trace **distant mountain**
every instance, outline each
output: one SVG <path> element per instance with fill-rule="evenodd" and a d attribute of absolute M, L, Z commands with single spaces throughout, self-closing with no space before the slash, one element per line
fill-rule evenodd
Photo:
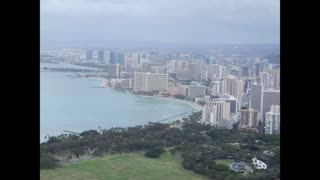
<path fill-rule="evenodd" d="M 268 62 L 272 64 L 280 64 L 280 54 L 276 54 L 274 53 L 269 55 L 263 58 L 268 59 Z"/>

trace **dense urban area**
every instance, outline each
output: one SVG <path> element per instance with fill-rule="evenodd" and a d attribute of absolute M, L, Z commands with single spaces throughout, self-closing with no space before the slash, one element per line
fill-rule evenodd
<path fill-rule="evenodd" d="M 41 49 L 41 63 L 66 63 L 91 68 L 88 69 L 41 67 L 40 71 L 65 72 L 73 72 L 75 77 L 92 77 L 101 79 L 104 86 L 131 93 L 163 98 L 177 99 L 199 106 L 199 110 L 188 117 L 169 123 L 154 123 L 133 127 L 89 130 L 81 133 L 77 132 L 47 137 L 48 140 L 40 145 L 41 155 L 41 169 L 45 169 L 58 167 L 60 162 L 70 162 L 74 159 L 78 160 L 85 156 L 93 158 L 113 154 L 143 151 L 146 158 L 159 158 L 164 153 L 168 152 L 173 156 L 179 155 L 182 159 L 181 166 L 186 170 L 210 179 L 276 179 L 280 177 L 280 63 L 279 54 L 273 52 L 261 53 L 257 55 L 240 53 L 240 47 L 232 47 L 234 52 L 225 52 L 218 48 L 205 52 L 195 52 L 191 50 L 131 49 Z M 222 161 L 227 163 L 217 163 Z"/>

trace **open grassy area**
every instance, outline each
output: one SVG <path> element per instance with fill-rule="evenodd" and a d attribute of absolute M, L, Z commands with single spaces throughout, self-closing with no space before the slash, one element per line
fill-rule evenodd
<path fill-rule="evenodd" d="M 234 161 L 235 160 L 225 159 L 221 159 L 219 160 L 215 160 L 216 164 L 223 164 L 229 167 Z"/>
<path fill-rule="evenodd" d="M 169 153 L 163 153 L 159 159 L 152 159 L 144 157 L 143 152 L 138 152 L 134 153 L 121 154 L 113 155 L 109 155 L 91 160 L 87 160 L 76 163 L 72 163 L 64 164 L 59 168 L 48 170 L 40 170 L 40 180 L 47 180 L 84 180 L 88 179 L 92 180 L 96 179 L 103 180 L 101 179 L 116 180 L 124 180 L 128 179 L 133 180 L 187 180 L 206 179 L 202 177 L 185 170 L 181 166 L 181 157 L 178 155 L 173 156 Z"/>

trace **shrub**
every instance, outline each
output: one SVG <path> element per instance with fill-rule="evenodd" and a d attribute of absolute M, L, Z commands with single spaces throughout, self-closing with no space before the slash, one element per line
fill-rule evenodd
<path fill-rule="evenodd" d="M 96 149 L 93 153 L 94 156 L 102 156 L 103 155 L 103 151 L 99 150 L 101 149 Z"/>
<path fill-rule="evenodd" d="M 153 149 L 148 151 L 144 154 L 145 157 L 154 158 L 159 158 L 161 153 L 165 152 L 165 150 L 161 148 L 155 148 L 157 149 Z"/>
<path fill-rule="evenodd" d="M 57 167 L 59 165 L 56 163 L 60 162 L 58 160 L 48 154 L 41 154 L 40 157 L 40 169 L 48 169 Z"/>

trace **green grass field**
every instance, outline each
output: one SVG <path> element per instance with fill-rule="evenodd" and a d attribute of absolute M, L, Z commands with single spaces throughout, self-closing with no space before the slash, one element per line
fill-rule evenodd
<path fill-rule="evenodd" d="M 108 155 L 94 159 L 82 161 L 78 163 L 67 163 L 56 169 L 44 170 L 40 170 L 40 180 L 85 180 L 89 179 L 92 180 L 96 179 L 115 180 L 128 180 L 126 179 L 135 180 L 190 180 L 205 179 L 204 177 L 196 175 L 191 172 L 184 170 L 181 166 L 181 157 L 178 155 L 173 156 L 169 153 L 163 153 L 159 159 L 152 159 L 144 157 L 143 152 L 135 152 L 137 153 L 132 153 L 112 155 Z"/>

